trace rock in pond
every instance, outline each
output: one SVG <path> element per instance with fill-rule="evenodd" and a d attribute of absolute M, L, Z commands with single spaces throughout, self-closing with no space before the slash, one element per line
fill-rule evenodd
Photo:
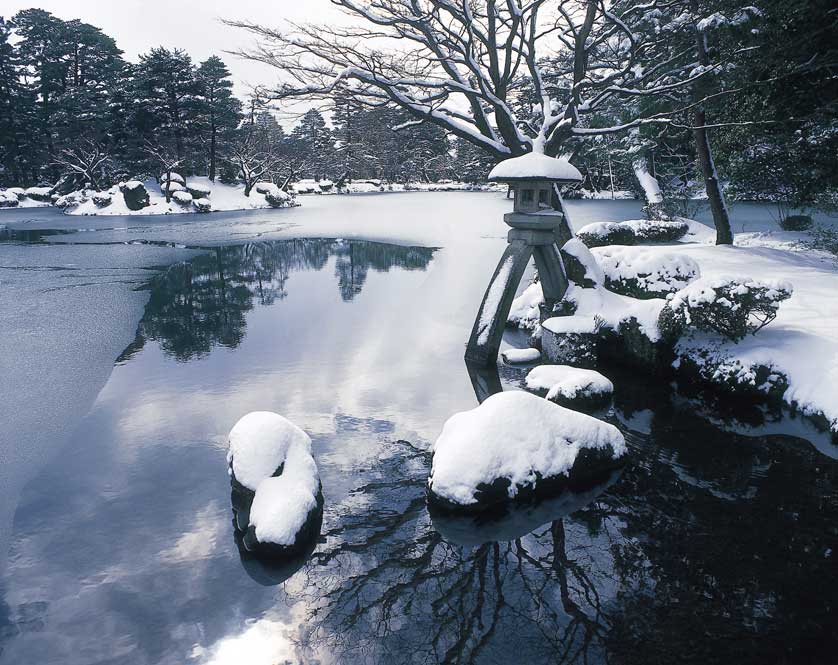
<path fill-rule="evenodd" d="M 232 499 L 237 529 L 242 532 L 241 541 L 245 549 L 252 553 L 280 557 L 294 555 L 305 549 L 317 535 L 322 517 L 323 499 L 317 466 L 311 454 L 311 440 L 304 431 L 278 414 L 270 412 L 252 412 L 240 419 L 230 432 L 228 458 L 232 488 Z"/>
<path fill-rule="evenodd" d="M 627 451 L 623 436 L 614 426 L 522 391 L 507 391 L 494 394 L 474 409 L 458 413 L 449 418 L 433 448 L 433 463 L 428 485 L 429 502 L 433 508 L 457 512 L 479 512 L 517 501 L 557 495 L 565 489 L 580 490 L 604 480 L 612 470 L 620 466 Z"/>
<path fill-rule="evenodd" d="M 530 370 L 525 380 L 526 388 L 558 404 L 572 408 L 593 409 L 604 407 L 609 403 L 613 394 L 613 385 L 611 381 L 595 370 L 579 368 L 566 365 L 542 365 Z"/>
<path fill-rule="evenodd" d="M 149 205 L 150 199 L 148 192 L 142 182 L 136 180 L 132 180 L 121 184 L 120 186 L 126 206 L 133 211 L 141 210 Z"/>

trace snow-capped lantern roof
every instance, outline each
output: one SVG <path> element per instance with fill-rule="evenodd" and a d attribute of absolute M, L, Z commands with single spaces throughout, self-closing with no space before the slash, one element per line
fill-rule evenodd
<path fill-rule="evenodd" d="M 507 182 L 548 181 L 562 183 L 580 182 L 584 179 L 579 171 L 565 159 L 550 157 L 542 153 L 531 152 L 521 156 L 507 159 L 497 164 L 489 174 L 488 180 L 495 182 Z"/>

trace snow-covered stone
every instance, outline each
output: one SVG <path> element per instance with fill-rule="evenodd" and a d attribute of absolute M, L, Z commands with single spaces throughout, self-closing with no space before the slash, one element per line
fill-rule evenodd
<path fill-rule="evenodd" d="M 149 205 L 150 200 L 149 193 L 142 182 L 135 180 L 131 180 L 121 184 L 120 188 L 122 192 L 125 204 L 128 210 L 135 211 L 141 210 Z"/>
<path fill-rule="evenodd" d="M 522 349 L 506 349 L 501 354 L 503 361 L 509 364 L 523 364 L 537 362 L 541 357 L 541 352 L 535 348 L 526 348 Z"/>
<path fill-rule="evenodd" d="M 0 208 L 7 208 L 18 207 L 20 203 L 18 198 L 15 193 L 5 190 L 7 191 L 0 191 Z"/>
<path fill-rule="evenodd" d="M 584 288 L 591 288 L 604 283 L 604 274 L 595 257 L 579 238 L 571 238 L 561 247 L 561 254 L 567 276 L 572 281 Z"/>
<path fill-rule="evenodd" d="M 97 208 L 104 208 L 112 204 L 113 200 L 113 196 L 107 192 L 97 192 L 91 197 L 93 201 Z"/>
<path fill-rule="evenodd" d="M 449 418 L 433 447 L 433 462 L 429 485 L 429 497 L 434 506 L 455 510 L 477 510 L 534 494 L 543 496 L 559 492 L 568 487 L 581 487 L 599 480 L 618 464 L 626 453 L 624 437 L 614 426 L 521 391 L 495 393 L 474 409 L 458 413 Z"/>
<path fill-rule="evenodd" d="M 533 282 L 518 296 L 513 300 L 507 320 L 509 324 L 528 330 L 533 330 L 538 326 L 540 318 L 540 305 L 544 302 L 543 291 L 540 282 Z"/>
<path fill-rule="evenodd" d="M 196 211 L 202 213 L 207 213 L 211 211 L 212 207 L 210 200 L 206 198 L 201 198 L 197 199 L 193 199 L 193 205 Z"/>
<path fill-rule="evenodd" d="M 596 408 L 603 406 L 609 402 L 613 393 L 613 383 L 597 371 L 564 365 L 542 365 L 530 370 L 525 380 L 525 385 L 528 390 L 544 395 L 547 399 L 568 407 Z"/>
<path fill-rule="evenodd" d="M 273 554 L 287 554 L 297 550 L 313 537 L 318 526 L 323 504 L 318 471 L 311 453 L 311 440 L 305 432 L 279 414 L 261 411 L 249 413 L 240 419 L 230 431 L 228 461 L 234 492 L 234 507 L 237 513 L 237 525 L 245 532 L 242 540 L 245 547 L 251 552 Z"/>
<path fill-rule="evenodd" d="M 563 182 L 579 182 L 583 180 L 581 173 L 567 159 L 554 158 L 538 152 L 531 152 L 521 156 L 507 159 L 499 163 L 491 170 L 488 179 L 494 182 L 510 182 L 540 180 L 547 180 Z"/>

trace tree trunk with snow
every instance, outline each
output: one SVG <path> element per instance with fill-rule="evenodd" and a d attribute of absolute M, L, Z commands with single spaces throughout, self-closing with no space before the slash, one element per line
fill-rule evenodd
<path fill-rule="evenodd" d="M 646 214 L 649 219 L 664 219 L 668 217 L 663 208 L 663 198 L 658 180 L 649 171 L 646 158 L 642 157 L 637 159 L 633 162 L 633 169 L 638 182 L 644 194 L 646 202 L 645 210 Z"/>

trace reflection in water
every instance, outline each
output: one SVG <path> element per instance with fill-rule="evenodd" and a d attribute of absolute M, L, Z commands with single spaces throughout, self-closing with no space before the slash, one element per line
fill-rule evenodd
<path fill-rule="evenodd" d="M 606 368 L 615 385 L 614 410 L 606 416 L 626 434 L 631 460 L 609 487 L 508 513 L 505 521 L 471 526 L 430 518 L 425 503 L 431 440 L 449 414 L 475 404 L 457 340 L 465 340 L 474 312 L 446 306 L 439 294 L 453 277 L 437 271 L 470 264 L 450 259 L 431 262 L 432 250 L 338 241 L 295 241 L 224 248 L 172 269 L 155 282 L 137 339 L 65 455 L 26 488 L 18 511 L 0 615 L 0 659 L 4 662 L 129 663 L 235 662 L 460 663 L 830 663 L 838 646 L 834 616 L 838 590 L 833 561 L 838 551 L 838 463 L 772 422 L 772 428 L 741 433 L 716 409 L 709 415 L 666 383 Z M 320 539 L 312 553 L 277 569 L 240 553 L 232 538 L 223 435 L 243 412 L 268 407 L 287 414 L 311 431 L 326 500 Z M 502 368 L 500 373 L 471 375 L 479 398 L 497 389 L 518 387 L 525 369 Z M 424 309 L 415 306 L 430 284 L 436 288 Z M 432 358 L 415 351 L 433 336 Z M 305 337 L 315 325 L 327 339 Z M 427 266 L 427 281 L 409 272 Z M 290 328 L 274 348 L 269 341 Z"/>
<path fill-rule="evenodd" d="M 369 270 L 386 272 L 395 267 L 410 270 L 424 270 L 433 257 L 434 249 L 344 240 L 301 239 L 288 241 L 256 243 L 215 248 L 193 260 L 177 264 L 155 279 L 151 287 L 151 297 L 139 326 L 136 341 L 121 355 L 122 362 L 141 349 L 147 340 L 156 340 L 167 353 L 182 361 L 206 355 L 216 345 L 234 349 L 240 345 L 246 331 L 246 315 L 255 305 L 270 305 L 287 297 L 286 283 L 291 273 L 303 270 L 321 270 L 332 255 L 337 257 L 335 272 L 342 301 L 350 301 L 361 292 Z"/>

